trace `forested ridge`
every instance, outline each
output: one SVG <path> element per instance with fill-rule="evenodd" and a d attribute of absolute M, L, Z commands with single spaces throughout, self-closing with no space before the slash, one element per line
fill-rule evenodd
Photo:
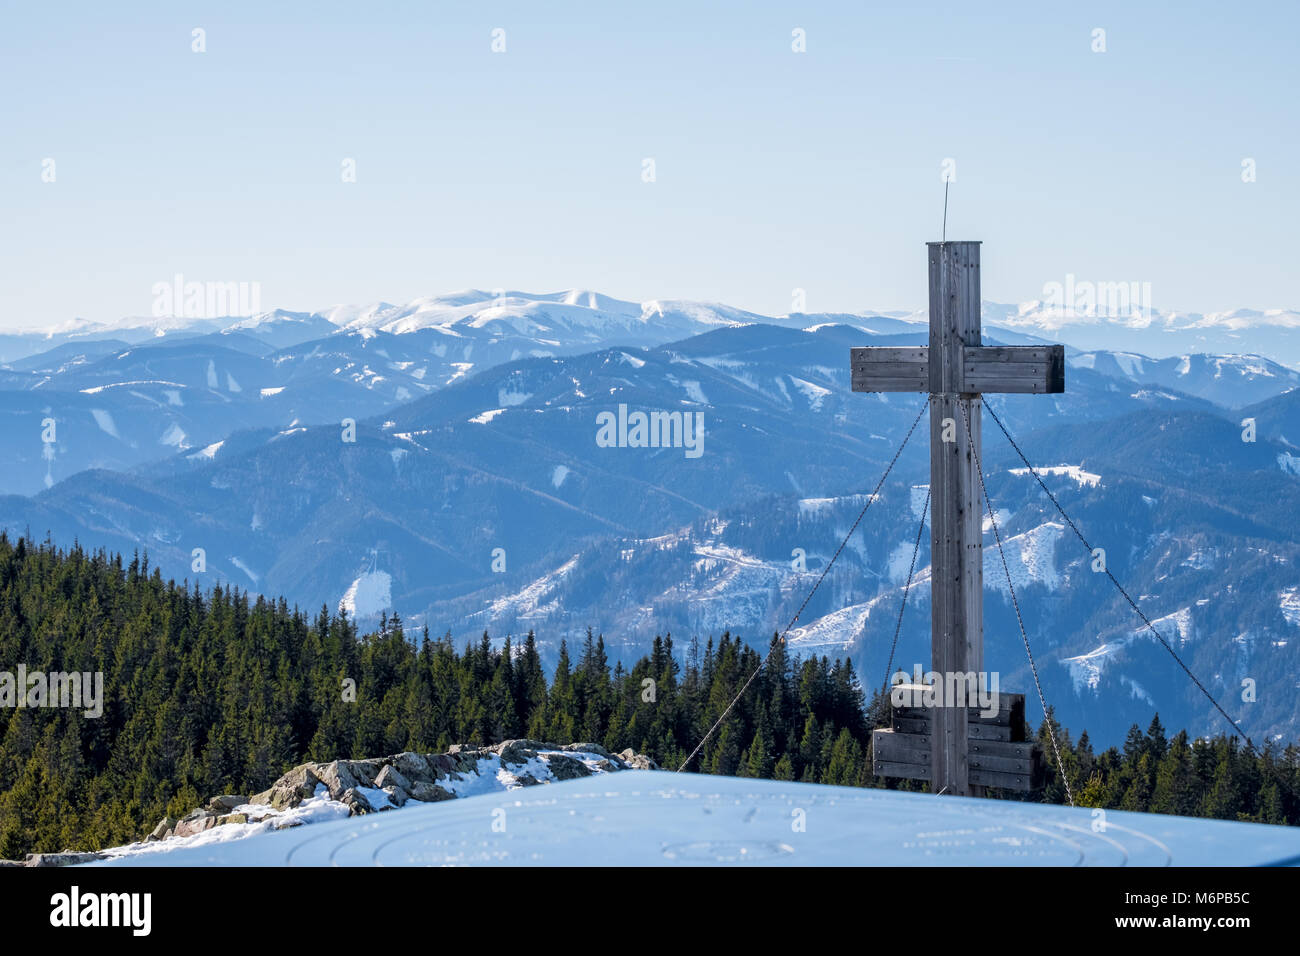
<path fill-rule="evenodd" d="M 137 840 L 164 814 L 180 815 L 216 793 L 257 793 L 297 763 L 413 751 L 442 752 L 452 743 L 490 743 L 523 736 L 560 742 L 595 741 L 616 752 L 631 747 L 674 769 L 721 715 L 761 657 L 730 634 L 680 648 L 664 636 L 633 667 L 609 666 L 602 637 L 590 634 L 578 647 L 563 646 L 554 676 L 548 681 L 532 634 L 495 648 L 487 635 L 458 650 L 449 639 L 409 634 L 396 616 L 363 636 L 351 621 L 324 608 L 314 615 L 241 591 L 166 582 L 144 557 L 131 559 L 0 535 L 0 670 L 103 672 L 103 716 L 87 717 L 77 708 L 0 707 L 0 859 L 67 848 L 96 849 Z M 868 701 L 851 663 L 820 658 L 792 659 L 774 637 L 770 661 L 689 768 L 695 771 L 857 786 L 883 786 L 870 772 L 869 732 L 881 700 Z M 1268 747 L 1256 755 L 1224 736 L 1207 740 L 1167 735 L 1156 717 L 1145 733 L 1135 726 L 1123 746 L 1095 754 L 1087 737 L 1056 728 L 1077 802 L 1092 806 L 1293 824 L 1300 820 L 1300 746 Z M 1031 798 L 1063 803 L 1065 790 L 1049 759 L 1048 786 Z"/>

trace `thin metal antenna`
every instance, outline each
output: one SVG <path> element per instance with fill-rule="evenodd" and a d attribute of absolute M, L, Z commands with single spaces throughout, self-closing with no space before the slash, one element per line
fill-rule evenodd
<path fill-rule="evenodd" d="M 946 223 L 948 204 L 948 189 L 950 180 L 945 178 L 944 210 L 943 217 L 942 241 L 946 243 Z"/>

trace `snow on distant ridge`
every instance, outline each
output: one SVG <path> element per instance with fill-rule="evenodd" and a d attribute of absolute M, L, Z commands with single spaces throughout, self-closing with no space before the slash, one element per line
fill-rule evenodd
<path fill-rule="evenodd" d="M 826 513 L 832 510 L 836 504 L 841 502 L 855 507 L 865 503 L 869 496 L 865 494 L 854 494 L 840 497 L 830 497 L 808 498 L 799 499 L 797 503 L 800 516 L 810 516 Z"/>
<path fill-rule="evenodd" d="M 1300 626 L 1300 588 L 1292 587 L 1279 592 L 1279 607 L 1287 623 L 1293 626 Z"/>
<path fill-rule="evenodd" d="M 1061 578 L 1056 566 L 1056 549 L 1065 529 L 1061 523 L 1047 522 L 1031 530 L 1002 540 L 1003 549 L 1007 552 L 1007 567 L 1005 571 L 996 545 L 990 546 L 993 537 L 991 528 L 987 530 L 984 551 L 984 576 L 985 586 L 1009 596 L 1007 584 L 1007 570 L 1017 591 L 1032 584 L 1040 584 L 1054 591 L 1059 586 Z"/>
<path fill-rule="evenodd" d="M 552 600 L 548 605 L 542 602 L 552 593 L 559 582 L 570 574 L 577 565 L 580 556 L 576 554 L 555 570 L 531 582 L 519 591 L 492 601 L 487 612 L 494 617 L 510 611 L 524 617 L 543 614 L 558 607 L 558 602 Z"/>
<path fill-rule="evenodd" d="M 788 376 L 796 388 L 804 394 L 809 403 L 810 410 L 819 412 L 826 397 L 830 394 L 830 390 L 800 378 Z"/>
<path fill-rule="evenodd" d="M 598 329 L 613 323 L 627 327 L 669 323 L 684 326 L 725 327 L 823 317 L 834 320 L 801 324 L 803 328 L 817 329 L 834 323 L 868 324 L 872 317 L 907 323 L 924 323 L 924 310 L 860 310 L 849 313 L 798 313 L 765 315 L 716 302 L 663 298 L 633 302 L 583 288 L 550 293 L 533 293 L 515 290 L 467 289 L 417 298 L 405 303 L 338 304 L 313 312 L 297 312 L 279 308 L 244 316 L 203 317 L 167 316 L 129 316 L 107 321 L 76 318 L 50 326 L 20 329 L 18 334 L 68 340 L 114 337 L 160 337 L 177 332 L 259 333 L 277 328 L 323 336 L 334 330 L 401 333 L 434 328 L 455 336 L 455 326 L 502 322 L 525 332 L 535 331 L 552 320 L 569 327 Z M 1231 333 L 1265 328 L 1300 329 L 1300 312 L 1290 309 L 1239 309 L 1205 314 L 1146 308 L 1137 327 L 1132 316 L 1105 317 L 1049 308 L 1039 299 L 1011 305 L 986 301 L 982 304 L 986 323 L 1013 330 L 1051 332 L 1067 327 L 1112 324 L 1169 331 L 1216 331 Z"/>
<path fill-rule="evenodd" d="M 557 293 L 539 294 L 505 290 L 486 291 L 472 289 L 434 296 L 422 297 L 400 306 L 381 303 L 369 307 L 339 306 L 327 311 L 326 315 L 346 330 L 368 330 L 399 334 L 428 329 L 452 332 L 459 325 L 477 329 L 495 322 L 510 326 L 522 334 L 546 333 L 554 322 L 567 327 L 600 327 L 612 321 L 643 323 L 644 311 L 640 305 L 585 290 L 569 290 Z"/>
<path fill-rule="evenodd" d="M 1083 655 L 1062 659 L 1060 663 L 1069 671 L 1076 694 L 1086 688 L 1096 692 L 1102 674 L 1114 661 L 1116 654 L 1129 644 L 1138 639 L 1154 639 L 1145 625 L 1105 642 Z M 1151 621 L 1152 625 L 1165 641 L 1177 650 L 1196 637 L 1191 608 L 1187 607 Z M 1134 685 L 1135 694 L 1142 689 Z"/>
<path fill-rule="evenodd" d="M 801 652 L 810 652 L 813 648 L 824 649 L 848 649 L 863 631 L 875 605 L 880 598 L 871 601 L 851 605 L 829 613 L 804 626 L 794 628 L 789 632 L 788 643 Z"/>
<path fill-rule="evenodd" d="M 1071 478 L 1081 487 L 1099 487 L 1101 480 L 1101 475 L 1085 471 L 1081 465 L 1068 465 L 1042 466 L 1033 469 L 1041 476 L 1062 476 Z M 1017 476 L 1029 476 L 1029 468 L 1014 468 L 1009 470 L 1010 474 Z"/>
<path fill-rule="evenodd" d="M 375 617 L 392 606 L 391 587 L 391 577 L 389 573 L 381 570 L 366 571 L 355 579 L 348 588 L 339 603 L 339 611 L 346 611 L 353 619 Z"/>
<path fill-rule="evenodd" d="M 164 385 L 179 389 L 187 388 L 184 384 L 161 380 L 136 380 L 119 382 L 85 388 L 78 390 L 83 394 L 91 395 L 100 393 L 109 389 L 149 385 Z"/>
<path fill-rule="evenodd" d="M 197 459 L 201 458 L 210 460 L 214 458 L 216 454 L 224 444 L 224 439 L 208 445 L 201 449 L 185 457 L 192 459 Z"/>
<path fill-rule="evenodd" d="M 1069 310 L 1047 304 L 1041 300 L 1030 300 L 1015 306 L 984 302 L 985 319 L 1009 328 L 1054 331 L 1076 325 L 1123 325 L 1134 327 L 1149 325 L 1166 331 L 1189 330 L 1211 330 L 1239 331 L 1263 327 L 1300 328 L 1300 312 L 1289 309 L 1258 310 L 1243 308 L 1223 312 L 1195 313 L 1143 307 L 1140 325 L 1135 326 L 1135 317 L 1131 315 L 1106 315 L 1104 310 Z"/>

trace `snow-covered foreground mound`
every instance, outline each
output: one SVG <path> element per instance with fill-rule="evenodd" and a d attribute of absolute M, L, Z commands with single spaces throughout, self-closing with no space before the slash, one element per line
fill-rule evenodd
<path fill-rule="evenodd" d="M 273 866 L 372 865 L 973 865 L 1254 865 L 1300 861 L 1300 830 L 1274 826 L 818 785 L 628 770 L 543 786 L 481 795 L 276 831 L 227 842 L 187 845 L 175 840 L 152 844 L 153 852 L 131 853 L 92 865 Z"/>

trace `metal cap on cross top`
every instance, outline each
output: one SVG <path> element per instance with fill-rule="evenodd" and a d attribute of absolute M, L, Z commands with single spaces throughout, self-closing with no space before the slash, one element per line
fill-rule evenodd
<path fill-rule="evenodd" d="M 983 514 L 978 463 L 981 450 L 981 394 L 987 392 L 1052 394 L 1064 392 L 1064 346 L 984 346 L 981 339 L 980 241 L 928 242 L 929 294 L 929 343 L 921 347 L 868 347 L 851 349 L 852 391 L 930 393 L 931 550 L 931 670 L 959 685 L 954 676 L 973 674 L 983 681 Z M 935 705 L 894 707 L 891 728 L 873 733 L 874 770 L 878 775 L 927 780 L 935 793 L 970 795 L 973 786 L 1026 790 L 1041 784 L 1042 758 L 1035 744 L 1024 740 L 1024 695 L 1005 695 L 994 716 L 981 716 L 975 706 L 953 706 L 950 699 Z"/>

